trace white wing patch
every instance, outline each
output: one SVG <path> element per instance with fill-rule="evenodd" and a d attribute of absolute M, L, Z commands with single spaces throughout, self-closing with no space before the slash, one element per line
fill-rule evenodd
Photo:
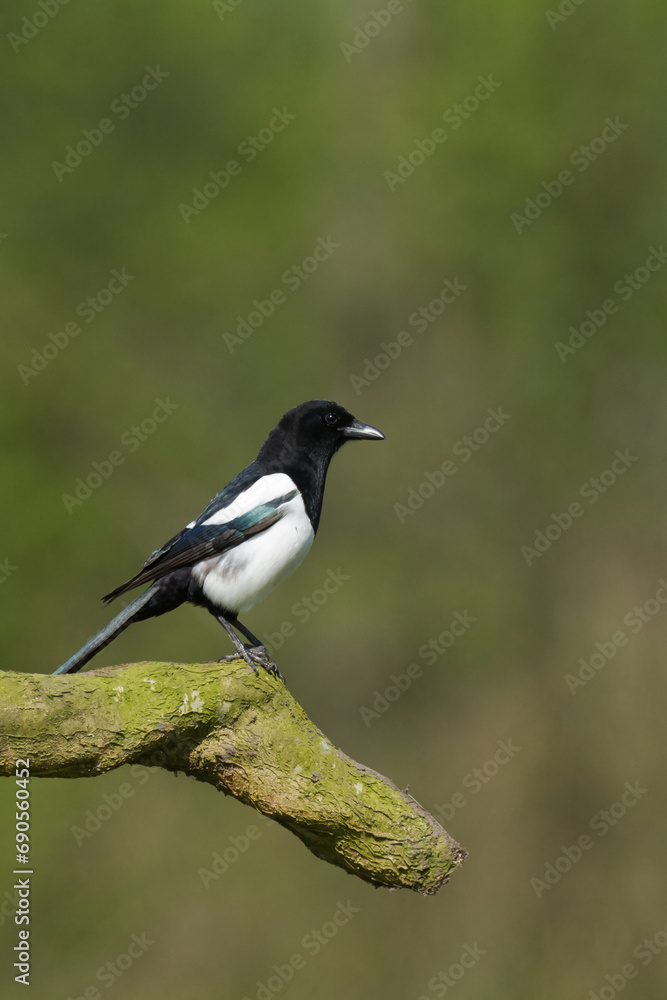
<path fill-rule="evenodd" d="M 304 559 L 312 544 L 315 535 L 301 496 L 297 490 L 297 495 L 279 508 L 283 516 L 268 528 L 224 553 L 204 559 L 193 567 L 192 574 L 200 584 L 205 595 L 213 604 L 224 610 L 238 614 L 247 611 L 266 597 L 275 586 L 294 571 Z M 251 510 L 255 506 L 297 489 L 291 478 L 282 472 L 262 478 L 232 503 L 206 520 L 206 524 L 223 523 Z"/>
<path fill-rule="evenodd" d="M 225 523 L 250 511 L 255 507 L 284 495 L 297 488 L 290 476 L 283 473 L 275 473 L 261 478 L 240 494 L 232 503 L 210 515 L 202 524 L 218 524 Z"/>

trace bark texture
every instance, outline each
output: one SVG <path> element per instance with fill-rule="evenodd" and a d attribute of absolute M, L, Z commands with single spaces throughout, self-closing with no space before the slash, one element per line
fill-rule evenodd
<path fill-rule="evenodd" d="M 0 672 L 0 775 L 14 775 L 15 760 L 29 757 L 31 777 L 89 778 L 135 761 L 186 773 L 251 806 L 292 831 L 317 856 L 375 885 L 435 893 L 465 857 L 466 853 L 418 803 L 388 779 L 347 757 L 318 730 L 282 683 L 262 672 L 256 677 L 242 660 L 219 664 L 183 664 L 147 662 L 64 676 Z"/>

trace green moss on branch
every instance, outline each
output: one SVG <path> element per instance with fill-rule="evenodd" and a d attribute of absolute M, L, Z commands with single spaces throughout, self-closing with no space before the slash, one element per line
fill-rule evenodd
<path fill-rule="evenodd" d="M 389 780 L 348 758 L 317 729 L 283 684 L 262 672 L 255 677 L 242 660 L 229 663 L 195 665 L 148 662 L 64 676 L 0 672 L 0 775 L 13 775 L 17 758 L 30 758 L 32 777 L 92 777 L 131 762 L 144 762 L 187 773 L 254 807 L 292 831 L 314 854 L 372 883 L 395 888 L 406 887 L 429 895 L 437 891 L 466 854 L 427 812 Z"/>

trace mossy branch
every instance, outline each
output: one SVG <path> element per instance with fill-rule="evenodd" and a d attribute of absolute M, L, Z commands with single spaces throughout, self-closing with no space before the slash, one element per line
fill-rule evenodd
<path fill-rule="evenodd" d="M 314 854 L 374 884 L 395 888 L 406 887 L 429 895 L 437 891 L 466 854 L 424 809 L 386 778 L 350 759 L 321 734 L 283 684 L 262 671 L 256 677 L 242 660 L 218 664 L 182 664 L 147 662 L 64 676 L 0 672 L 0 775 L 14 775 L 16 759 L 29 757 L 31 776 L 72 778 L 94 776 L 135 761 L 187 773 L 244 802 L 291 830 Z"/>

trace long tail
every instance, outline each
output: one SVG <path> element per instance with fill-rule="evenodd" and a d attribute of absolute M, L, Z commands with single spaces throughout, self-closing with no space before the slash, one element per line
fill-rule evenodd
<path fill-rule="evenodd" d="M 149 601 L 160 587 L 156 582 L 132 602 L 77 652 L 53 673 L 58 674 L 75 672 L 79 670 L 98 652 L 109 644 L 127 627 L 131 624 L 134 617 Z"/>

